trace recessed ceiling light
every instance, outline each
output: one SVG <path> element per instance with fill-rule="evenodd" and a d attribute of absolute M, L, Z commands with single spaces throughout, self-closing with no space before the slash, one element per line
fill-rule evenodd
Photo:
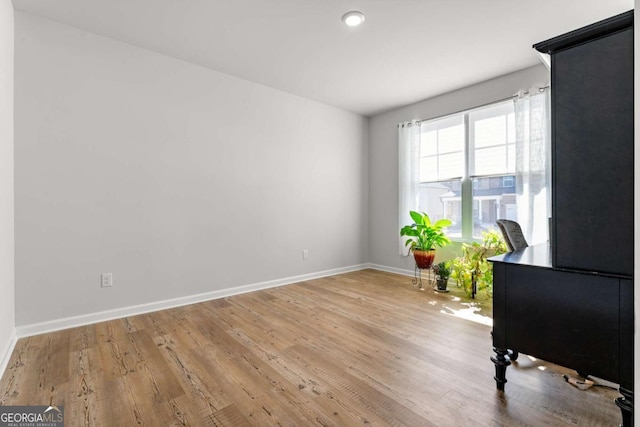
<path fill-rule="evenodd" d="M 364 14 L 358 11 L 352 11 L 345 13 L 342 17 L 342 21 L 348 26 L 352 27 L 361 25 L 364 22 L 365 18 Z"/>

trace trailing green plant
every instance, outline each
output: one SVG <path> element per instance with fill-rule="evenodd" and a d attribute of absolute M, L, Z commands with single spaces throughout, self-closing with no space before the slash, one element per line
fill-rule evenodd
<path fill-rule="evenodd" d="M 402 227 L 400 231 L 401 236 L 409 237 L 405 243 L 405 246 L 410 246 L 411 250 L 431 250 L 437 247 L 443 247 L 450 243 L 450 239 L 444 234 L 444 229 L 452 224 L 450 220 L 446 219 L 441 219 L 433 223 L 427 214 L 414 211 L 410 211 L 410 215 L 414 222 L 413 224 Z"/>
<path fill-rule="evenodd" d="M 498 230 L 492 229 L 483 233 L 482 242 L 474 242 L 470 244 L 465 243 L 462 247 L 462 256 L 454 259 L 451 264 L 451 277 L 454 279 L 457 286 L 463 288 L 467 295 L 473 298 L 477 292 L 483 290 L 490 296 L 492 295 L 493 279 L 492 263 L 488 262 L 487 258 L 507 252 L 507 246 Z"/>

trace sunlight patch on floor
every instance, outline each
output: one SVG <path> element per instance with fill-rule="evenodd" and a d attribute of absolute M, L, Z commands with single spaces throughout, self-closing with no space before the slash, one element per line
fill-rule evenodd
<path fill-rule="evenodd" d="M 445 305 L 443 309 L 440 311 L 441 313 L 482 324 L 488 326 L 492 326 L 493 322 L 492 318 L 480 313 L 482 308 L 472 302 L 470 303 L 464 303 L 460 304 L 465 308 L 454 308 Z M 453 301 L 460 301 L 460 298 L 454 297 Z"/>

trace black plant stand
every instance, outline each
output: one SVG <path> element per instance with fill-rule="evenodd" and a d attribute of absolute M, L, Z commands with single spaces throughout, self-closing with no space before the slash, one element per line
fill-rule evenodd
<path fill-rule="evenodd" d="M 424 290 L 425 288 L 423 287 L 422 278 L 422 271 L 424 270 L 428 270 L 428 277 L 426 280 L 427 283 L 433 285 L 435 281 L 431 276 L 431 267 L 424 269 L 420 268 L 416 263 L 414 270 L 414 277 L 412 280 L 412 284 L 417 286 L 419 290 Z"/>

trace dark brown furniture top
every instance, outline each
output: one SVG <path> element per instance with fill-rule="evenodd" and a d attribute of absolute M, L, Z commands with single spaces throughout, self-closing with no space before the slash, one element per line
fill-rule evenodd
<path fill-rule="evenodd" d="M 634 48 L 633 10 L 534 45 L 535 49 L 551 55 L 551 96 L 552 226 L 553 264 L 557 267 L 621 274 L 631 276 L 633 272 L 634 164 Z"/>

